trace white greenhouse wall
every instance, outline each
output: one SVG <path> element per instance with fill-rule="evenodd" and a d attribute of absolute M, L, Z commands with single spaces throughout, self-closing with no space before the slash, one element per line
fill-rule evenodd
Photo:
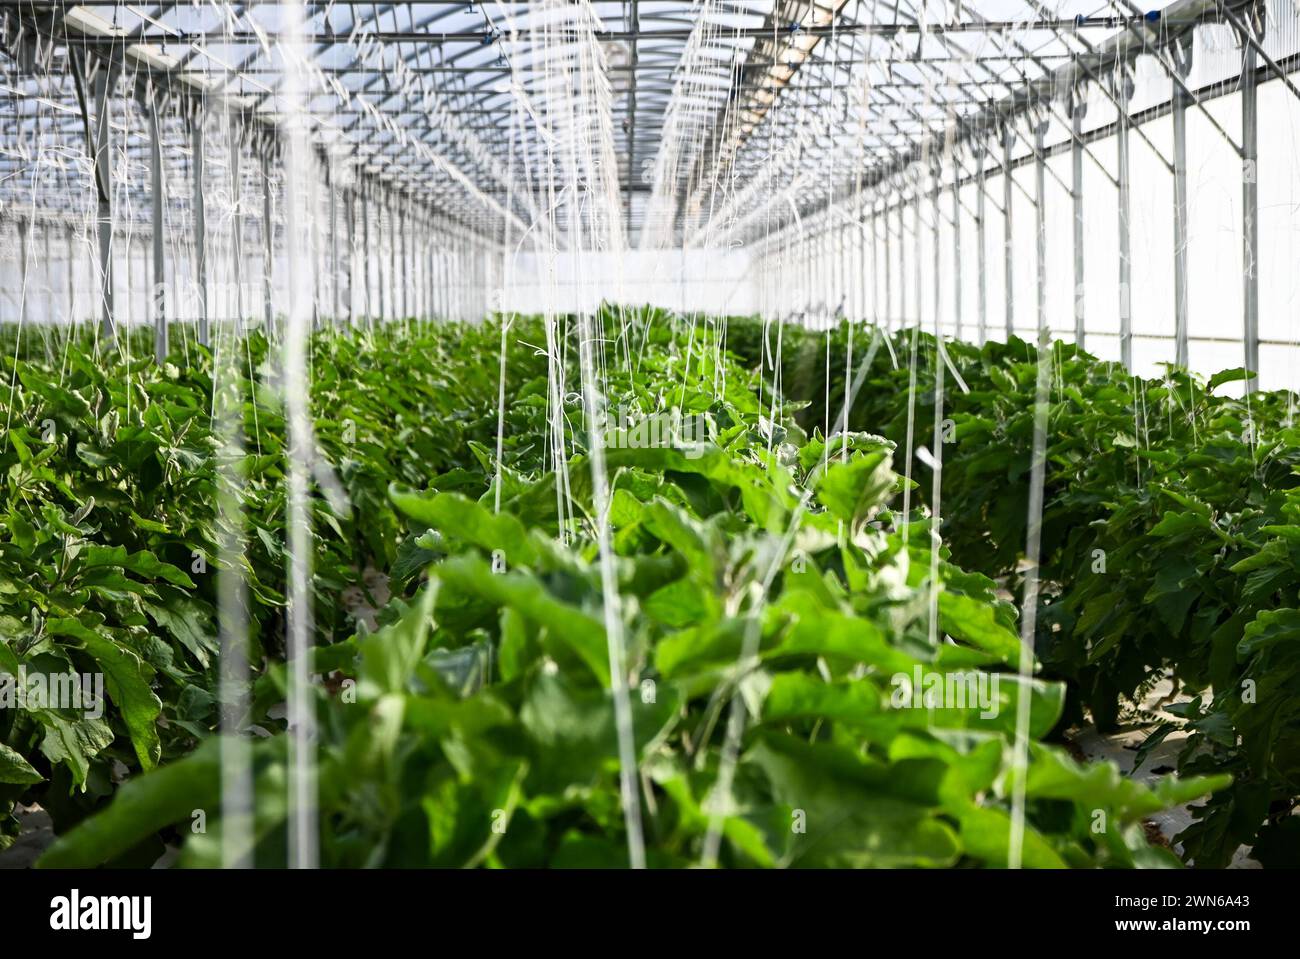
<path fill-rule="evenodd" d="M 631 304 L 652 303 L 674 309 L 733 315 L 746 315 L 757 311 L 756 291 L 750 273 L 750 256 L 741 250 L 696 250 L 688 251 L 605 253 L 559 253 L 550 258 L 522 252 L 504 266 L 507 278 L 501 299 L 502 310 L 526 313 L 590 310 L 603 301 Z"/>

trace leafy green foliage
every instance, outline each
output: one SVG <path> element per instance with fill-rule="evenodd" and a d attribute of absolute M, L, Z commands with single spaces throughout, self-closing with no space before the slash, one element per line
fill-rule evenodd
<path fill-rule="evenodd" d="M 556 411 L 531 355 L 509 354 L 511 392 L 500 464 L 493 445 L 462 435 L 442 452 L 470 449 L 475 460 L 393 477 L 377 525 L 390 510 L 398 524 L 391 555 L 402 571 L 380 625 L 317 647 L 322 855 L 329 866 L 619 866 L 628 863 L 611 686 L 628 685 L 650 865 L 683 867 L 703 860 L 711 823 L 720 831 L 723 866 L 1001 866 L 1009 856 L 1016 705 L 1028 698 L 1032 745 L 1026 776 L 1025 862 L 1036 867 L 1177 865 L 1172 856 L 1147 844 L 1140 821 L 1153 812 L 1226 786 L 1219 775 L 1144 787 L 1106 766 L 1082 766 L 1045 741 L 1065 706 L 1063 685 L 1007 671 L 1019 659 L 1015 611 L 986 576 L 961 570 L 930 536 L 924 514 L 895 511 L 905 481 L 890 468 L 891 443 L 864 434 L 829 446 L 763 400 L 760 378 L 722 351 L 722 330 L 642 312 L 603 315 L 610 352 L 605 393 L 631 407 L 631 418 L 688 410 L 709 419 L 712 439 L 706 444 L 631 446 L 619 427 L 604 435 L 618 617 L 628 651 L 623 670 L 610 671 L 588 433 L 576 403 Z M 41 863 L 51 867 L 107 863 L 201 807 L 210 811 L 206 835 L 183 835 L 182 864 L 216 866 L 222 850 L 215 738 L 192 753 L 136 778 L 103 810 L 62 837 Z M 287 812 L 283 726 L 266 709 L 283 698 L 284 666 L 271 664 L 257 682 L 253 722 L 278 734 L 253 744 L 257 802 L 253 854 L 258 865 L 284 864 Z M 499 327 L 451 328 L 429 333 L 439 343 L 457 343 L 438 374 L 455 383 L 494 360 Z M 899 678 L 941 673 L 993 691 L 991 702 L 899 703 Z M 511 335 L 517 343 L 557 341 L 555 363 L 577 354 L 571 328 L 518 319 Z M 745 717 L 731 789 L 719 789 L 732 706 Z M 472 404 L 457 393 L 446 398 L 452 423 Z M 423 366 L 417 350 L 404 343 L 395 353 Z M 324 348 L 352 349 L 343 336 Z"/>
<path fill-rule="evenodd" d="M 1 783 L 23 784 L 21 791 L 0 787 L 0 820 L 19 794 L 51 808 L 58 828 L 73 823 L 109 795 L 125 771 L 151 769 L 162 760 L 186 754 L 216 726 L 216 572 L 225 561 L 219 544 L 230 535 L 245 537 L 241 566 L 254 671 L 280 659 L 284 641 L 284 424 L 277 392 L 277 356 L 259 335 L 224 348 L 221 360 L 194 346 L 162 367 L 124 355 L 95 356 L 88 344 L 68 343 L 62 354 L 7 355 L 0 363 L 9 384 L 0 396 L 0 417 L 8 426 L 0 447 L 0 674 L 103 675 L 109 708 L 97 719 L 69 709 L 0 709 Z M 460 342 L 472 345 L 487 333 L 466 329 L 456 337 L 386 332 L 354 337 L 323 333 L 311 342 L 318 482 L 313 489 L 315 619 L 322 644 L 347 637 L 356 626 L 338 601 L 344 586 L 362 584 L 368 566 L 385 572 L 396 563 L 401 523 L 387 496 L 390 483 L 424 483 L 428 476 L 478 466 L 472 447 L 496 435 L 496 363 L 486 339 L 463 361 L 451 362 Z M 223 471 L 236 485 L 242 531 L 224 527 L 216 506 Z M 540 369 L 532 350 L 516 346 L 511 359 L 521 371 Z M 215 421 L 214 379 L 232 419 Z M 399 340 L 420 362 L 408 363 L 394 347 Z M 242 450 L 224 445 L 231 435 L 240 438 Z"/>
<path fill-rule="evenodd" d="M 1300 655 L 1288 617 L 1300 598 L 1300 433 L 1294 424 L 1295 395 L 1256 392 L 1239 399 L 1215 391 L 1247 374 L 1231 369 L 1204 381 L 1180 369 L 1145 381 L 1068 344 L 1053 344 L 1041 566 L 1043 584 L 1036 645 L 1049 675 L 1069 681 L 1074 712 L 1085 705 L 1100 728 L 1113 729 L 1123 700 L 1133 700 L 1168 670 L 1181 688 L 1200 694 L 1182 714 L 1189 737 L 1178 764 L 1184 773 L 1231 771 L 1235 784 L 1198 811 L 1199 821 L 1181 836 L 1187 855 L 1201 866 L 1224 866 L 1242 842 L 1268 842 L 1274 858 L 1295 844 L 1268 841 L 1286 825 L 1300 795 Z M 946 368 L 942 404 L 943 536 L 957 562 L 1017 590 L 1025 532 L 1037 349 L 1014 339 L 982 346 L 945 341 L 944 349 L 961 382 Z M 753 365 L 772 365 L 770 343 L 781 342 L 781 364 L 769 374 L 789 395 L 813 401 L 798 414 L 806 428 L 834 429 L 854 379 L 861 379 L 846 424 L 904 444 L 911 423 L 914 446 L 936 451 L 935 408 L 940 361 L 935 338 L 915 330 L 893 335 L 856 329 L 853 368 L 846 372 L 848 328 L 822 333 L 768 329 L 755 322 L 732 321 L 727 342 Z M 836 362 L 827 383 L 827 336 Z M 918 456 L 912 474 L 929 476 L 929 467 Z M 929 482 L 916 495 L 928 503 Z"/>

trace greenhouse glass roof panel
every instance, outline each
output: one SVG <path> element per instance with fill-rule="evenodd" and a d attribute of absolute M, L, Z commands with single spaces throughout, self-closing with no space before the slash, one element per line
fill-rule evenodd
<path fill-rule="evenodd" d="M 143 78 L 172 94 L 281 123 L 288 111 L 280 92 L 289 65 L 304 79 L 305 102 L 318 142 L 357 176 L 385 174 L 404 189 L 450 210 L 485 233 L 499 233 L 505 211 L 527 224 L 539 210 L 537 170 L 554 168 L 557 150 L 566 144 L 603 158 L 590 167 L 619 197 L 619 218 L 645 246 L 673 246 L 748 208 L 744 193 L 758 180 L 791 182 L 791 168 L 819 170 L 824 180 L 807 186 L 810 197 L 842 170 L 885 171 L 948 128 L 988 115 L 990 106 L 1042 87 L 1059 70 L 1129 35 L 1146 45 L 1203 17 L 1207 4 L 1184 0 L 1169 5 L 1173 18 L 1144 20 L 1145 10 L 1127 2 L 984 0 L 963 3 L 861 0 L 701 0 L 697 2 L 424 2 L 377 4 L 345 0 L 306 4 L 302 53 L 293 55 L 286 46 L 289 5 L 280 2 L 143 4 L 28 0 L 0 5 L 6 24 L 7 139 L 19 140 L 36 125 L 71 152 L 83 133 L 70 60 L 73 54 L 121 63 L 123 100 Z M 35 35 L 44 39 L 37 64 L 23 59 L 15 44 Z"/>

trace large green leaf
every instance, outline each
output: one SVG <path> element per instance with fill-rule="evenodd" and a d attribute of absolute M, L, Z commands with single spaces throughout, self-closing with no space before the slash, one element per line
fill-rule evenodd
<path fill-rule="evenodd" d="M 19 784 L 27 784 L 40 782 L 43 778 L 37 770 L 31 766 L 23 756 L 5 744 L 0 743 L 0 783 Z"/>
<path fill-rule="evenodd" d="M 220 807 L 220 739 L 214 738 L 205 742 L 191 755 L 124 784 L 113 803 L 103 812 L 82 822 L 48 849 L 36 865 L 40 868 L 91 868 L 109 861 L 164 827 L 189 819 L 197 809 L 215 815 Z"/>

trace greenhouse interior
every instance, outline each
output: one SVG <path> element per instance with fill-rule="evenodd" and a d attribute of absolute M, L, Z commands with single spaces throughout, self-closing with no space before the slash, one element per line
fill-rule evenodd
<path fill-rule="evenodd" d="M 1300 135 L 1300 6 L 1291 0 L 892 0 L 261 0 L 0 0 L 0 469 L 0 867 L 41 870 L 407 868 L 1268 869 L 1300 866 Z"/>

